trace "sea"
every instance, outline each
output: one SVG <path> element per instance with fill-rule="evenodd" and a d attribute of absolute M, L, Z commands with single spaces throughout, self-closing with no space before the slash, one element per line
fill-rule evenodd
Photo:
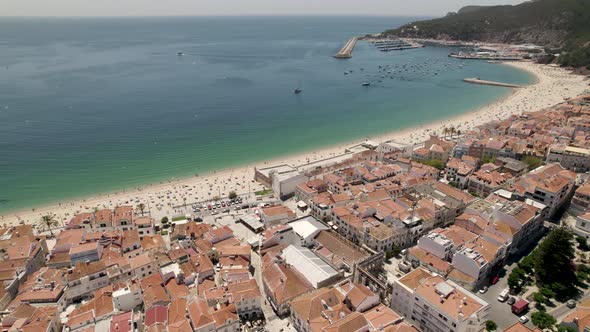
<path fill-rule="evenodd" d="M 0 18 L 0 214 L 74 198 L 190 176 L 243 165 L 255 165 L 265 160 L 424 124 L 462 114 L 498 100 L 511 92 L 508 88 L 465 84 L 461 79 L 471 77 L 527 85 L 535 80 L 530 74 L 502 65 L 448 58 L 451 47 L 432 47 L 383 53 L 369 43 L 359 41 L 351 59 L 339 60 L 332 57 L 350 37 L 376 33 L 418 19 L 411 17 L 284 17 L 50 18 Z M 301 88 L 303 93 L 293 94 L 294 88 Z"/>

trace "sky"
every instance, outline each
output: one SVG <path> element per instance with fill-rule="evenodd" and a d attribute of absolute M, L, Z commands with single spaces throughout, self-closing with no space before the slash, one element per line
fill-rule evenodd
<path fill-rule="evenodd" d="M 392 16 L 439 16 L 458 9 L 466 5 L 518 4 L 524 0 L 367 0 L 0 0 L 0 16 L 184 16 L 235 15 L 369 15 Z"/>

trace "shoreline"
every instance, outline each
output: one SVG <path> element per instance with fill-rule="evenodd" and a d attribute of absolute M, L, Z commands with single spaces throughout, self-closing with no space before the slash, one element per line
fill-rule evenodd
<path fill-rule="evenodd" d="M 55 202 L 44 205 L 7 211 L 0 214 L 0 224 L 17 224 L 21 220 L 28 222 L 35 222 L 44 214 L 53 213 L 62 221 L 69 220 L 74 214 L 97 207 L 111 207 L 126 204 L 135 206 L 140 203 L 146 204 L 154 216 L 172 215 L 186 213 L 173 207 L 183 204 L 185 198 L 188 204 L 213 198 L 215 196 L 234 190 L 239 194 L 260 190 L 263 186 L 252 182 L 255 166 L 246 164 L 233 167 L 220 169 L 192 176 L 163 180 L 157 183 L 145 184 L 68 200 L 62 203 Z M 490 104 L 481 106 L 463 114 L 408 128 L 370 136 L 367 138 L 376 141 L 393 140 L 397 142 L 412 144 L 423 142 L 429 134 L 438 132 L 443 127 L 452 125 L 463 132 L 490 121 L 503 119 L 523 112 L 536 111 L 563 101 L 567 97 L 574 97 L 582 93 L 587 86 L 583 76 L 571 74 L 565 69 L 526 62 L 503 62 L 498 65 L 507 65 L 527 72 L 535 78 L 535 83 L 520 89 L 512 89 L 503 97 Z M 267 166 L 273 164 L 284 163 L 295 165 L 330 157 L 344 152 L 345 148 L 366 141 L 362 139 L 343 142 L 335 145 L 288 154 L 257 162 L 256 166 Z M 161 202 L 168 202 L 156 208 L 150 207 Z"/>

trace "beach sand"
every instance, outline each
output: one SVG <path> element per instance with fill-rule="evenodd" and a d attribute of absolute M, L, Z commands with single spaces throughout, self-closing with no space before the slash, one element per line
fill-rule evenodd
<path fill-rule="evenodd" d="M 233 190 L 240 194 L 263 189 L 261 185 L 252 181 L 254 174 L 254 167 L 250 165 L 219 171 L 196 177 L 187 178 L 118 191 L 41 207 L 36 207 L 0 215 L 0 224 L 7 225 L 22 223 L 36 223 L 44 214 L 53 213 L 59 221 L 68 221 L 74 215 L 81 212 L 90 212 L 95 208 L 113 208 L 119 205 L 136 205 L 143 203 L 157 221 L 164 216 L 177 216 L 192 212 L 189 204 L 210 200 L 217 196 L 226 197 Z M 588 81 L 582 76 L 569 74 L 566 70 L 556 67 L 539 65 L 529 62 L 512 62 L 498 65 L 507 65 L 527 71 L 536 76 L 536 83 L 520 89 L 515 89 L 504 98 L 494 103 L 462 115 L 434 123 L 368 138 L 374 141 L 394 140 L 401 143 L 417 143 L 425 141 L 432 132 L 442 134 L 442 127 L 453 126 L 463 132 L 492 120 L 500 120 L 523 112 L 536 111 L 563 102 L 565 98 L 578 96 L 588 88 Z M 356 141 L 316 151 L 264 161 L 256 164 L 260 167 L 283 163 L 297 165 L 319 160 L 343 153 L 345 148 L 362 142 Z M 190 208 L 177 207 L 186 203 Z"/>

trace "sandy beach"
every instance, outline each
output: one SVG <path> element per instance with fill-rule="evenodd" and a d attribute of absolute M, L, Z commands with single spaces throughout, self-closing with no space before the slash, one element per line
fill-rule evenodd
<path fill-rule="evenodd" d="M 37 222 L 44 214 L 53 213 L 59 221 L 67 221 L 76 213 L 91 211 L 95 208 L 112 208 L 118 205 L 131 205 L 136 206 L 140 203 L 145 204 L 153 217 L 158 220 L 163 216 L 174 216 L 184 214 L 190 210 L 179 206 L 213 199 L 216 196 L 226 197 L 231 190 L 241 194 L 263 189 L 261 185 L 252 181 L 254 172 L 253 164 L 198 176 L 118 191 L 41 207 L 36 207 L 0 215 L 0 224 L 9 225 L 21 222 L 30 223 Z M 519 89 L 515 89 L 503 99 L 463 115 L 426 125 L 394 132 L 384 135 L 369 137 L 374 141 L 393 140 L 404 143 L 416 143 L 424 141 L 431 133 L 442 133 L 442 128 L 452 126 L 464 132 L 474 127 L 490 121 L 504 119 L 512 115 L 532 111 L 536 111 L 561 102 L 566 98 L 576 96 L 589 89 L 588 82 L 583 76 L 573 75 L 561 68 L 539 65 L 529 62 L 514 62 L 500 65 L 507 65 L 527 71 L 536 76 L 537 80 L 535 84 Z M 280 163 L 296 165 L 325 158 L 342 153 L 346 147 L 360 143 L 354 141 L 321 150 L 259 162 L 258 166 L 270 165 Z"/>

